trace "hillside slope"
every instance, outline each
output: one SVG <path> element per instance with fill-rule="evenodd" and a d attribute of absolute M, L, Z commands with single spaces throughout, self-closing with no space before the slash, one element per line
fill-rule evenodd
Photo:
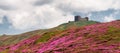
<path fill-rule="evenodd" d="M 70 27 L 69 29 L 63 30 L 54 30 L 44 33 L 40 35 L 36 35 L 24 40 L 20 41 L 19 43 L 6 46 L 1 46 L 0 48 L 0 52 L 3 53 L 120 53 L 120 21 L 112 21 L 114 22 L 105 23 L 101 23 L 90 25 L 79 27 Z"/>
<path fill-rule="evenodd" d="M 0 36 L 0 47 L 2 45 L 6 45 L 15 44 L 21 41 L 31 37 L 35 35 L 40 35 L 47 32 L 57 30 L 61 31 L 60 30 L 62 31 L 67 29 L 71 27 L 78 27 L 82 26 L 89 25 L 97 23 L 96 21 L 83 21 L 85 22 L 81 21 L 77 21 L 79 22 L 72 22 L 63 24 L 54 28 L 48 29 L 42 29 L 28 32 L 22 34 L 14 35 L 6 35 Z"/>

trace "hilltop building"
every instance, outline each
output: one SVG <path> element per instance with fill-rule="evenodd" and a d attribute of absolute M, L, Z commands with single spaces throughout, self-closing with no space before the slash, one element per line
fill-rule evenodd
<path fill-rule="evenodd" d="M 77 21 L 89 21 L 89 18 L 88 17 L 82 18 L 80 17 L 82 16 L 75 16 L 74 19 L 75 23 Z"/>

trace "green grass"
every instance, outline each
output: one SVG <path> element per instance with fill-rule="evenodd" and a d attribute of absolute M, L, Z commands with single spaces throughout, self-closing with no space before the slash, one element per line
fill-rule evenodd
<path fill-rule="evenodd" d="M 106 34 L 102 35 L 99 36 L 94 39 L 98 40 L 102 41 L 100 42 L 106 41 L 108 45 L 109 44 L 113 44 L 118 43 L 120 42 L 120 29 L 118 29 L 114 27 L 109 27 L 109 28 Z"/>
<path fill-rule="evenodd" d="M 48 32 L 42 35 L 36 42 L 36 43 L 45 42 L 46 42 L 57 34 L 59 34 L 63 31 L 50 31 L 52 32 Z"/>
<path fill-rule="evenodd" d="M 99 23 L 95 21 L 79 21 L 77 22 L 72 22 L 63 24 L 55 28 L 58 30 L 65 30 L 71 27 L 79 27 L 89 25 Z"/>
<path fill-rule="evenodd" d="M 1 52 L 0 53 L 9 53 L 9 50 L 7 49 Z"/>

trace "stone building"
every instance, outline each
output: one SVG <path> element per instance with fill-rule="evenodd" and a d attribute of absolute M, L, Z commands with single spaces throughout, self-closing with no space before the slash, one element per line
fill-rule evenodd
<path fill-rule="evenodd" d="M 80 17 L 82 16 L 75 16 L 74 19 L 75 23 L 77 21 L 89 21 L 89 18 L 88 17 L 82 18 Z"/>

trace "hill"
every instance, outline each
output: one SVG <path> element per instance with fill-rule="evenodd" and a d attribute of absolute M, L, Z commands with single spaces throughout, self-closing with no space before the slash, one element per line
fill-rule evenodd
<path fill-rule="evenodd" d="M 43 33 L 37 34 L 26 39 L 19 41 L 18 43 L 5 46 L 4 45 L 0 47 L 0 52 L 3 53 L 120 53 L 120 23 L 119 19 L 118 21 L 114 21 L 106 23 L 100 23 L 92 24 L 96 22 L 94 22 L 90 24 L 86 24 L 80 25 L 81 27 L 77 27 L 80 26 L 76 23 L 81 23 L 79 22 L 74 22 L 75 26 L 72 24 L 71 23 L 65 24 L 62 25 L 52 29 L 50 29 Z M 86 21 L 85 23 L 87 23 Z M 88 23 L 90 23 L 89 21 Z"/>
<path fill-rule="evenodd" d="M 15 44 L 21 41 L 31 37 L 35 35 L 40 35 L 47 32 L 56 30 L 60 31 L 61 30 L 62 31 L 67 29 L 71 27 L 79 27 L 92 24 L 99 23 L 95 21 L 88 21 L 82 22 L 84 21 L 79 21 L 77 22 L 72 22 L 63 24 L 58 26 L 54 28 L 48 29 L 42 29 L 28 32 L 22 34 L 12 35 L 6 35 L 0 36 L 0 46 L 5 45 Z"/>

